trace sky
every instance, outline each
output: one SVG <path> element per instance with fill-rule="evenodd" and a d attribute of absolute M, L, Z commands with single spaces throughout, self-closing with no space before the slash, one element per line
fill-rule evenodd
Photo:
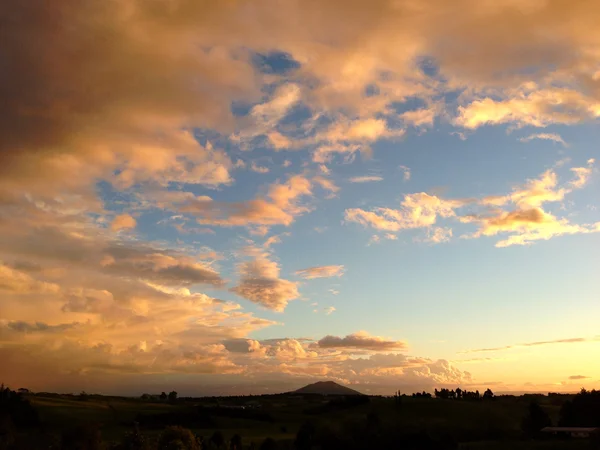
<path fill-rule="evenodd" d="M 600 246 L 600 127 L 600 7 L 596 0 L 302 0 L 226 0 L 111 0 L 99 2 L 25 0 L 0 6 L 5 38 L 0 39 L 0 299 L 0 381 L 12 387 L 43 391 L 138 395 L 175 389 L 182 395 L 273 393 L 292 390 L 314 381 L 333 380 L 376 395 L 454 387 L 502 392 L 558 392 L 600 388 L 600 286 L 598 250 Z"/>

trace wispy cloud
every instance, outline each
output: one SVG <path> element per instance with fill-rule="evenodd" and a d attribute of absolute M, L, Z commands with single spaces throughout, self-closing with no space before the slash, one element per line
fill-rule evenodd
<path fill-rule="evenodd" d="M 537 133 L 536 134 L 532 134 L 526 137 L 520 138 L 519 141 L 524 142 L 529 142 L 536 139 L 541 140 L 549 140 L 560 144 L 565 147 L 569 146 L 558 133 Z"/>
<path fill-rule="evenodd" d="M 341 277 L 344 273 L 344 265 L 330 265 L 326 266 L 317 266 L 299 270 L 294 273 L 306 279 L 322 278 L 333 277 Z"/>
<path fill-rule="evenodd" d="M 483 352 L 491 352 L 508 350 L 518 348 L 541 346 L 558 344 L 562 344 L 581 343 L 586 342 L 595 341 L 599 339 L 599 337 L 589 338 L 577 337 L 579 338 L 571 338 L 554 340 L 546 341 L 540 341 L 510 345 L 506 346 L 489 348 L 485 348 L 473 349 L 458 352 L 459 354 L 463 354 Z"/>
<path fill-rule="evenodd" d="M 403 173 L 403 178 L 405 182 L 409 181 L 411 178 L 411 170 L 409 167 L 402 165 L 398 166 L 398 167 Z"/>
<path fill-rule="evenodd" d="M 591 378 L 589 376 L 579 375 L 573 375 L 568 377 L 569 380 L 580 380 L 587 379 Z"/>
<path fill-rule="evenodd" d="M 362 183 L 375 182 L 382 181 L 384 177 L 372 175 L 370 176 L 366 175 L 368 176 L 358 176 L 350 178 L 349 181 L 352 183 Z"/>

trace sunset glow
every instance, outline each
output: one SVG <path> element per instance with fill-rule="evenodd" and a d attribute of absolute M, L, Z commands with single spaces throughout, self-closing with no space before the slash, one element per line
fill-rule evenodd
<path fill-rule="evenodd" d="M 600 388 L 600 174 L 600 4 L 596 1 L 530 0 L 291 0 L 112 0 L 92 2 L 24 0 L 0 6 L 7 39 L 0 39 L 0 328 L 0 382 L 37 391 L 90 392 L 125 395 L 176 390 L 182 395 L 283 392 L 325 379 L 352 386 L 363 392 L 385 394 L 459 387 L 503 392 L 545 392 Z"/>

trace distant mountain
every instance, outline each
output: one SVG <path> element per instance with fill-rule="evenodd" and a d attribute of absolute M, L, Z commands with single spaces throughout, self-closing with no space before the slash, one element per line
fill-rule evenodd
<path fill-rule="evenodd" d="M 309 394 L 332 395 L 364 395 L 357 391 L 341 385 L 336 383 L 332 381 L 322 381 L 310 384 L 295 391 L 293 393 L 302 394 Z"/>

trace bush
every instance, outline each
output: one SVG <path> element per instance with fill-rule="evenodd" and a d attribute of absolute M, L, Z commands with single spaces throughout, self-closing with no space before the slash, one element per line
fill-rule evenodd
<path fill-rule="evenodd" d="M 200 450 L 199 446 L 192 432 L 188 429 L 178 426 L 172 426 L 165 429 L 161 435 L 158 442 L 158 450 Z"/>

